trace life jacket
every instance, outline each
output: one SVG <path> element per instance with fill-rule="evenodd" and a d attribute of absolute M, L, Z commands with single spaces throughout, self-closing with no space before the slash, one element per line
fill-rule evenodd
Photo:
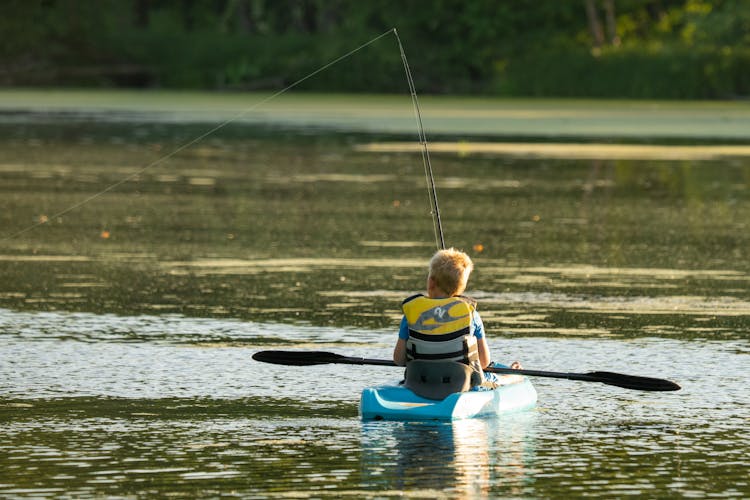
<path fill-rule="evenodd" d="M 476 338 L 471 330 L 472 318 L 476 305 L 474 301 L 466 297 L 454 297 L 435 299 L 420 294 L 407 298 L 401 305 L 408 324 L 409 332 L 406 348 L 407 372 L 407 386 L 410 378 L 424 386 L 429 378 L 423 375 L 426 365 L 442 361 L 446 367 L 457 362 L 468 366 L 468 388 L 481 384 L 483 379 Z M 450 392 L 457 392 L 468 389 L 459 384 L 459 389 Z M 428 397 L 439 399 L 445 396 L 435 397 L 433 392 Z M 410 377 L 410 365 L 414 366 Z M 432 391 L 431 387 L 425 390 Z M 434 367 L 429 367 L 430 372 Z"/>

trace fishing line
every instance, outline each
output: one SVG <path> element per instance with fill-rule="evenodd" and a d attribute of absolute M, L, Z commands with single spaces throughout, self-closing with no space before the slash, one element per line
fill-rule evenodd
<path fill-rule="evenodd" d="M 445 249 L 445 245 L 438 203 L 433 173 L 425 134 L 416 92 L 412 76 L 403 46 L 397 32 L 396 28 L 392 29 L 399 46 L 400 53 L 404 67 L 418 127 L 419 137 L 419 141 L 422 147 L 421 151 L 427 184 L 432 217 L 437 248 L 439 250 Z"/>
<path fill-rule="evenodd" d="M 13 239 L 53 220 L 61 217 L 98 198 L 129 181 L 137 177 L 146 171 L 163 163 L 182 151 L 194 145 L 260 107 L 341 61 L 349 57 L 391 33 L 395 31 L 395 27 L 375 37 L 352 50 L 331 61 L 282 89 L 261 100 L 252 106 L 243 110 L 230 118 L 222 122 L 203 133 L 181 145 L 172 151 L 120 180 L 106 187 L 100 191 L 38 222 L 7 236 L 0 238 L 0 243 Z"/>
<path fill-rule="evenodd" d="M 418 128 L 419 140 L 427 184 L 437 248 L 444 250 L 445 246 L 434 179 L 419 104 L 411 72 L 405 52 L 396 28 L 392 28 L 331 61 L 282 89 L 265 98 L 181 145 L 167 154 L 139 169 L 135 172 L 108 186 L 96 193 L 80 201 L 29 226 L 7 236 L 0 238 L 0 243 L 17 237 L 47 223 L 51 220 L 57 219 L 87 204 L 139 176 L 145 172 L 165 162 L 182 151 L 194 145 L 253 111 L 334 65 L 376 42 L 392 32 L 397 40 L 413 105 Z"/>

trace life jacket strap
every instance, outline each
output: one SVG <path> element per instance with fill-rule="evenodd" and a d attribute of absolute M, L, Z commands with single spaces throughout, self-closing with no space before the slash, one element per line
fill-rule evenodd
<path fill-rule="evenodd" d="M 469 335 L 465 335 L 460 339 L 455 339 L 451 341 L 441 342 L 427 341 L 416 338 L 409 338 L 407 342 L 407 350 L 406 352 L 407 360 L 433 360 L 456 361 L 469 365 L 479 361 L 478 346 L 475 338 Z"/>

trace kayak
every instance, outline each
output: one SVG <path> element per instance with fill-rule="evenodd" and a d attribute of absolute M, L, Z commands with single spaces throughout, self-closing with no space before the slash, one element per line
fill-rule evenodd
<path fill-rule="evenodd" d="M 451 394 L 442 400 L 433 400 L 420 397 L 402 385 L 386 385 L 365 388 L 362 392 L 360 403 L 360 414 L 363 420 L 388 420 L 409 421 L 432 420 L 455 420 L 473 418 L 493 417 L 504 413 L 527 409 L 535 406 L 537 399 L 537 392 L 528 378 L 515 375 L 501 377 L 501 384 L 497 389 L 462 392 Z"/>

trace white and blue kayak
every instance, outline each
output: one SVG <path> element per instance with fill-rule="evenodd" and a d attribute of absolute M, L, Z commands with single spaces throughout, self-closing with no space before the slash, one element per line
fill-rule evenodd
<path fill-rule="evenodd" d="M 439 420 L 446 421 L 473 418 L 493 417 L 504 413 L 522 410 L 534 407 L 537 400 L 537 392 L 528 378 L 515 375 L 500 377 L 502 385 L 494 389 L 454 393 L 441 400 L 432 400 L 421 397 L 402 385 L 385 385 L 366 388 L 362 391 L 360 403 L 360 414 L 363 420 L 391 420 L 406 421 Z"/>

